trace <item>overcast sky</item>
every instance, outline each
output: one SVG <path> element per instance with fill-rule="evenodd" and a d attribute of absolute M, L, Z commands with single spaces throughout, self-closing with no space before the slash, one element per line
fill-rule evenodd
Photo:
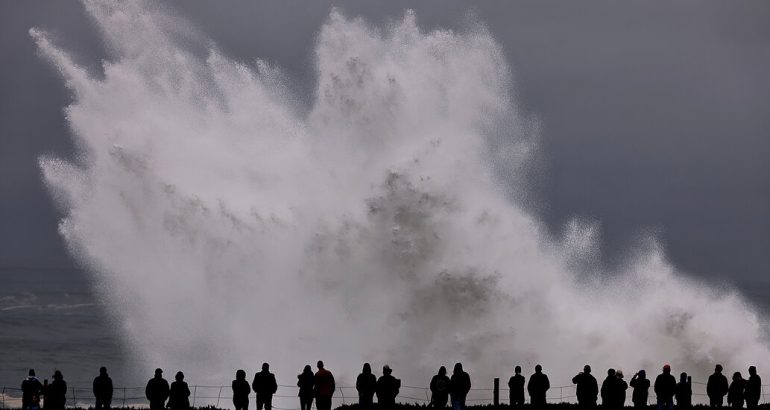
<path fill-rule="evenodd" d="M 334 1 L 345 14 L 362 16 L 379 24 L 402 16 L 405 8 L 413 8 L 424 29 L 461 27 L 471 13 L 485 23 L 502 46 L 515 75 L 515 93 L 522 108 L 541 122 L 539 165 L 530 182 L 533 194 L 532 209 L 555 235 L 571 217 L 591 218 L 601 224 L 603 255 L 608 266 L 621 261 L 640 232 L 656 231 L 669 257 L 678 268 L 704 280 L 735 282 L 751 295 L 770 290 L 770 74 L 770 2 L 637 1 L 422 1 Z M 42 154 L 72 155 L 73 148 L 62 110 L 71 99 L 53 68 L 38 56 L 27 29 L 37 26 L 55 34 L 57 43 L 74 52 L 80 63 L 96 71 L 105 55 L 102 43 L 79 2 L 55 1 L 0 2 L 0 274 L 11 281 L 29 269 L 51 268 L 54 273 L 82 280 L 55 229 L 59 216 L 41 181 L 36 159 Z M 315 35 L 333 5 L 324 1 L 222 2 L 186 0 L 170 3 L 217 43 L 225 53 L 246 62 L 261 57 L 280 66 L 295 79 L 298 93 L 313 89 L 312 49 Z"/>

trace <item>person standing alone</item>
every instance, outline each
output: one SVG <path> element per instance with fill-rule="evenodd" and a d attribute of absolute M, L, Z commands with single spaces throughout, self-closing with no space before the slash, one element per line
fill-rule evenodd
<path fill-rule="evenodd" d="M 272 396 L 277 392 L 277 383 L 274 374 L 269 372 L 269 363 L 263 363 L 261 371 L 255 374 L 252 384 L 252 388 L 256 395 L 257 410 L 272 410 Z"/>

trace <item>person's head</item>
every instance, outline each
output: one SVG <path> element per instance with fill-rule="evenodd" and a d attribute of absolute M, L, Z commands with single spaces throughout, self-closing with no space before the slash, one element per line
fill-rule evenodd
<path fill-rule="evenodd" d="M 178 381 L 183 381 L 184 379 L 184 375 L 182 371 L 178 371 L 175 376 L 175 380 Z"/>
<path fill-rule="evenodd" d="M 372 373 L 371 367 L 369 363 L 364 363 L 362 371 L 365 374 L 371 374 L 371 371 Z"/>
<path fill-rule="evenodd" d="M 445 376 L 447 374 L 447 370 L 445 366 L 441 366 L 439 369 L 438 374 L 442 376 Z"/>
<path fill-rule="evenodd" d="M 721 364 L 716 364 L 715 368 L 715 372 L 717 373 L 721 373 L 723 370 L 723 368 Z"/>
<path fill-rule="evenodd" d="M 107 368 L 103 366 L 99 368 L 99 374 L 102 376 L 107 376 Z"/>
<path fill-rule="evenodd" d="M 515 366 L 515 374 L 520 374 L 522 369 L 521 370 L 521 366 L 517 366 L 519 365 Z"/>
<path fill-rule="evenodd" d="M 305 365 L 303 371 L 303 373 L 311 373 L 312 375 L 312 369 L 310 365 Z"/>
<path fill-rule="evenodd" d="M 616 373 L 615 369 L 611 368 L 609 368 L 607 372 L 609 378 L 610 377 L 614 377 L 616 374 Z"/>
<path fill-rule="evenodd" d="M 28 376 L 32 377 L 36 376 L 35 370 L 33 369 L 29 369 L 28 374 Z"/>
<path fill-rule="evenodd" d="M 591 373 L 591 369 L 590 365 L 585 365 L 583 369 L 584 374 L 585 373 L 589 373 L 589 374 Z"/>
<path fill-rule="evenodd" d="M 620 379 L 622 379 L 624 378 L 624 374 L 623 374 L 622 370 L 618 369 L 617 371 L 616 369 L 616 377 Z"/>
<path fill-rule="evenodd" d="M 392 369 L 388 366 L 390 365 L 386 365 L 384 366 L 383 367 L 383 374 L 386 375 L 390 375 L 392 373 Z"/>
<path fill-rule="evenodd" d="M 320 369 L 324 369 L 324 365 L 323 361 L 319 360 L 317 363 L 317 368 Z"/>
<path fill-rule="evenodd" d="M 62 374 L 59 370 L 55 370 L 55 371 L 52 377 L 53 377 L 54 380 L 61 380 L 63 379 L 63 375 Z"/>
<path fill-rule="evenodd" d="M 461 362 L 460 364 L 459 362 L 455 364 L 454 369 L 454 373 L 458 374 L 463 372 L 463 368 Z"/>
<path fill-rule="evenodd" d="M 645 379 L 646 377 L 646 371 L 642 369 L 640 369 L 638 373 L 638 375 L 641 379 Z"/>
<path fill-rule="evenodd" d="M 263 363 L 262 366 L 262 371 L 266 371 L 265 372 L 269 371 L 269 364 L 267 363 Z"/>
<path fill-rule="evenodd" d="M 155 377 L 158 378 L 162 377 L 162 373 L 163 373 L 162 369 L 158 368 L 155 371 Z"/>
<path fill-rule="evenodd" d="M 535 372 L 537 373 L 541 373 L 542 371 L 542 366 L 539 364 L 538 363 L 535 367 Z"/>
<path fill-rule="evenodd" d="M 240 369 L 236 371 L 236 380 L 245 380 L 246 376 L 246 372 L 244 370 Z"/>
<path fill-rule="evenodd" d="M 754 366 L 750 366 L 748 369 L 748 371 L 751 376 L 755 376 L 757 374 L 756 367 Z"/>
<path fill-rule="evenodd" d="M 665 364 L 662 369 L 664 374 L 670 374 L 671 369 L 669 364 Z"/>
<path fill-rule="evenodd" d="M 732 378 L 734 380 L 738 380 L 742 379 L 742 377 L 740 373 L 741 372 L 735 372 Z"/>
<path fill-rule="evenodd" d="M 680 381 L 682 382 L 686 382 L 687 380 L 687 374 L 686 372 L 682 372 L 680 375 Z"/>

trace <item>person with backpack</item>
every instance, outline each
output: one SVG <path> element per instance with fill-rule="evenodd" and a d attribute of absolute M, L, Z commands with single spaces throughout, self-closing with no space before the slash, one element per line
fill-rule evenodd
<path fill-rule="evenodd" d="M 28 377 L 23 380 L 21 384 L 22 396 L 22 410 L 33 410 L 33 408 L 39 409 L 40 396 L 43 394 L 43 385 L 36 376 L 34 369 L 30 369 L 28 373 Z"/>
<path fill-rule="evenodd" d="M 383 375 L 376 381 L 376 394 L 380 408 L 384 410 L 393 410 L 395 406 L 395 400 L 399 392 L 401 385 L 401 381 L 393 376 L 392 375 L 392 370 L 387 364 L 383 368 Z"/>

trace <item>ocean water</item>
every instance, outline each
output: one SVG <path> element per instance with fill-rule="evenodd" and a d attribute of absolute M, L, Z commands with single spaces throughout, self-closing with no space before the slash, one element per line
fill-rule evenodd
<path fill-rule="evenodd" d="M 83 273 L 63 271 L 8 268 L 0 274 L 3 279 L 0 289 L 0 378 L 0 385 L 17 389 L 30 368 L 34 368 L 40 379 L 50 378 L 54 371 L 59 368 L 72 386 L 89 386 L 101 366 L 107 366 L 117 383 L 123 378 L 125 359 L 116 331 L 112 326 L 104 308 L 97 300 Z"/>

